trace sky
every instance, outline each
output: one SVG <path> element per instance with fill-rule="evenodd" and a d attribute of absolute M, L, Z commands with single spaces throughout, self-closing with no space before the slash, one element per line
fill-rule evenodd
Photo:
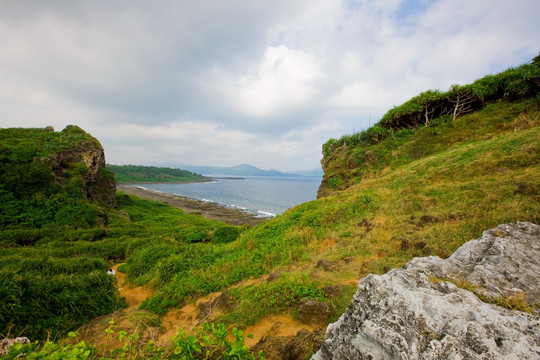
<path fill-rule="evenodd" d="M 107 162 L 112 164 L 233 166 L 246 162 L 263 169 L 306 170 L 320 167 L 321 147 L 327 140 L 363 130 L 378 121 L 387 110 L 428 89 L 446 90 L 453 84 L 467 84 L 480 77 L 528 62 L 540 52 L 540 0 L 344 0 L 212 0 L 204 1 L 170 0 L 96 0 L 92 1 L 54 0 L 0 0 L 0 127 L 53 127 L 58 131 L 70 124 L 78 125 L 98 139 L 105 149 Z"/>

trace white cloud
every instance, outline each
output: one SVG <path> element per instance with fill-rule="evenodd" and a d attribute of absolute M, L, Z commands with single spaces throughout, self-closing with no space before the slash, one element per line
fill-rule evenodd
<path fill-rule="evenodd" d="M 321 68 L 321 62 L 311 56 L 301 49 L 290 49 L 284 45 L 268 46 L 261 61 L 251 73 L 241 75 L 234 78 L 220 78 L 226 72 L 217 70 L 209 82 L 216 85 L 216 91 L 227 103 L 231 103 L 241 114 L 256 117 L 267 117 L 283 113 L 308 104 L 313 99 L 317 92 L 315 86 L 317 82 L 323 75 Z"/>
<path fill-rule="evenodd" d="M 101 140 L 112 163 L 132 163 L 185 162 L 207 165 L 233 165 L 246 162 L 265 168 L 292 169 L 313 167 L 318 164 L 321 146 L 327 139 L 367 127 L 392 107 L 427 89 L 445 89 L 452 84 L 469 82 L 483 75 L 528 61 L 538 53 L 540 3 L 535 0 L 496 1 L 438 0 L 298 0 L 199 2 L 157 0 L 150 3 L 142 0 L 78 2 L 20 0 L 3 3 L 0 21 L 0 126 L 42 127 L 52 125 L 59 130 L 68 124 L 77 124 Z"/>
<path fill-rule="evenodd" d="M 379 85 L 372 81 L 356 81 L 351 84 L 344 86 L 339 93 L 329 98 L 329 104 L 336 107 L 341 108 L 374 109 L 379 109 L 386 106 L 389 102 L 393 100 L 393 94 Z"/>

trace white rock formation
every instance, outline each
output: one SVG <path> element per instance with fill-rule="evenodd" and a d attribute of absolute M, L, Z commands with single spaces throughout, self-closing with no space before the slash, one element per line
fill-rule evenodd
<path fill-rule="evenodd" d="M 540 359 L 540 316 L 510 309 L 481 301 L 474 293 L 442 279 L 465 280 L 480 287 L 476 291 L 492 297 L 508 297 L 524 291 L 529 303 L 539 303 L 540 285 L 540 226 L 529 223 L 519 222 L 500 226 L 483 233 L 482 237 L 464 244 L 450 258 L 443 260 L 437 257 L 416 258 L 400 269 L 395 269 L 384 275 L 370 275 L 360 281 L 358 290 L 348 308 L 338 321 L 328 327 L 322 347 L 311 359 L 317 360 L 375 359 Z"/>

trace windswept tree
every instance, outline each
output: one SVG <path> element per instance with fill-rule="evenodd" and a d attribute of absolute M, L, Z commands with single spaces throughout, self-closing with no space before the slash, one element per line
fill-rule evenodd
<path fill-rule="evenodd" d="M 474 95 L 472 91 L 469 86 L 452 85 L 451 92 L 454 96 L 448 100 L 453 104 L 453 110 L 452 115 L 454 120 L 458 117 L 467 113 L 474 111 L 474 104 L 478 99 Z"/>

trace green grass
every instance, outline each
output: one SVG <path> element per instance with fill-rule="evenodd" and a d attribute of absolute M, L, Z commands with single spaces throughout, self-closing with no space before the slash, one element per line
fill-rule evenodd
<path fill-rule="evenodd" d="M 5 329 L 2 335 L 21 333 L 34 339 L 44 339 L 50 334 L 53 338 L 76 328 L 93 317 L 109 313 L 122 304 L 117 294 L 115 278 L 105 275 L 111 261 L 129 261 L 123 269 L 135 283 L 143 283 L 153 278 L 157 270 L 157 257 L 147 266 L 145 257 L 155 249 L 162 248 L 177 250 L 190 246 L 186 241 L 186 230 L 207 233 L 210 241 L 214 239 L 220 243 L 231 239 L 239 234 L 239 228 L 191 215 L 161 203 L 147 201 L 118 193 L 117 209 L 109 212 L 108 226 L 85 229 L 62 228 L 30 229 L 0 229 L 0 297 L 4 300 L 0 306 L 0 328 Z M 142 266 L 136 267 L 137 261 L 142 258 Z M 190 252 L 196 257 L 202 254 Z"/>
<path fill-rule="evenodd" d="M 287 274 L 279 278 L 270 282 L 264 282 L 260 284 L 232 288 L 229 292 L 230 296 L 239 304 L 233 311 L 219 318 L 220 322 L 237 326 L 244 327 L 255 324 L 260 319 L 271 314 L 287 311 L 300 302 L 300 300 L 309 298 L 323 301 L 327 301 L 327 295 L 320 285 L 302 276 L 291 276 Z"/>
<path fill-rule="evenodd" d="M 0 327 L 11 334 L 29 335 L 37 339 L 64 334 L 95 316 L 111 312 L 119 303 L 113 278 L 104 274 L 110 262 L 124 261 L 123 269 L 129 282 L 154 288 L 154 294 L 140 306 L 154 315 L 146 315 L 152 321 L 172 307 L 177 307 L 209 293 L 228 289 L 239 304 L 237 309 L 220 319 L 228 324 L 246 326 L 271 313 L 293 310 L 302 298 L 313 297 L 330 304 L 334 321 L 345 307 L 355 289 L 350 284 L 368 273 L 381 273 L 403 265 L 414 256 L 438 255 L 446 258 L 465 242 L 502 223 L 518 221 L 540 222 L 540 98 L 536 96 L 519 101 L 493 101 L 478 111 L 450 121 L 446 118 L 432 119 L 428 126 L 393 130 L 383 137 L 377 128 L 369 131 L 370 141 L 330 141 L 323 146 L 325 170 L 320 199 L 296 206 L 276 218 L 252 228 L 231 226 L 180 211 L 167 205 L 117 193 L 116 209 L 104 208 L 90 202 L 78 202 L 77 185 L 59 195 L 53 183 L 39 182 L 48 176 L 39 166 L 31 168 L 28 176 L 16 171 L 18 160 L 40 152 L 38 146 L 14 157 L 9 151 L 20 131 L 14 129 L 2 144 L 3 169 L 11 169 L 6 178 L 13 188 L 1 187 L 3 223 L 0 228 L 0 298 L 5 299 L 0 305 Z M 276 269 L 289 275 L 270 283 L 232 287 L 242 280 L 260 277 Z M 333 296 L 326 296 L 323 290 L 327 285 L 346 285 Z M 35 141 L 51 137 L 50 133 L 36 130 Z M 57 141 L 50 148 L 62 148 L 65 144 Z M 101 223 L 90 221 L 97 218 L 107 219 Z M 74 167 L 72 174 L 85 172 Z M 83 136 L 72 128 L 75 138 Z"/>

